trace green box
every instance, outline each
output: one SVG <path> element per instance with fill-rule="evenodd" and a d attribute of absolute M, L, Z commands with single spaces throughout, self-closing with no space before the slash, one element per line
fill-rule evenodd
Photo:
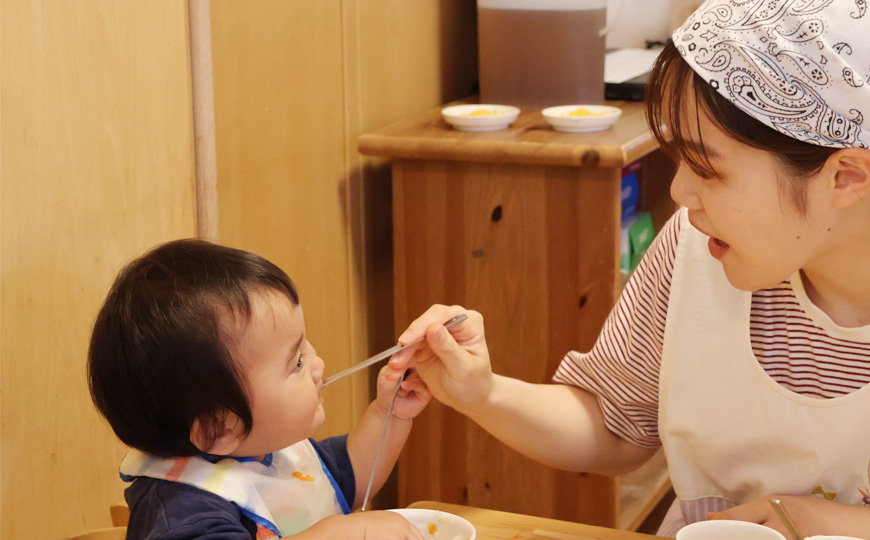
<path fill-rule="evenodd" d="M 655 233 L 651 217 L 648 212 L 639 212 L 629 219 L 622 222 L 620 240 L 620 271 L 624 274 L 630 274 L 635 269 L 654 239 Z"/>

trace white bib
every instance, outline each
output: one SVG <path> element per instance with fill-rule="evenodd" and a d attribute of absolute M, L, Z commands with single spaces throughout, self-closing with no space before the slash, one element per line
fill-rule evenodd
<path fill-rule="evenodd" d="M 680 525 L 706 519 L 706 512 L 723 510 L 767 494 L 819 495 L 843 504 L 863 504 L 860 489 L 870 489 L 870 386 L 836 399 L 817 399 L 799 395 L 779 385 L 762 368 L 753 354 L 749 333 L 749 322 L 752 293 L 738 290 L 729 284 L 721 264 L 708 253 L 708 238 L 692 227 L 684 211 L 670 294 L 660 379 L 659 425 L 660 434 L 683 520 L 659 534 L 673 534 Z M 803 294 L 799 273 L 791 277 L 796 294 Z"/>
<path fill-rule="evenodd" d="M 128 482 L 140 476 L 185 483 L 215 494 L 235 504 L 244 514 L 258 525 L 257 540 L 287 536 L 303 531 L 321 519 L 333 515 L 351 513 L 339 488 L 319 457 L 310 441 L 304 440 L 290 447 L 270 454 L 261 462 L 253 458 L 225 458 L 214 463 L 199 456 L 163 459 L 133 449 L 129 451 L 123 460 L 120 468 L 121 478 Z"/>

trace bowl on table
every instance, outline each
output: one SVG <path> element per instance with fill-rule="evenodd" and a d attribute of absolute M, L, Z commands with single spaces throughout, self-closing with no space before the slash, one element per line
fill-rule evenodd
<path fill-rule="evenodd" d="M 389 511 L 398 513 L 404 517 L 420 530 L 426 540 L 474 540 L 476 536 L 476 531 L 473 525 L 465 519 L 453 514 L 436 510 L 417 508 L 395 509 Z"/>
<path fill-rule="evenodd" d="M 458 130 L 476 132 L 501 130 L 505 129 L 518 118 L 520 111 L 517 107 L 492 104 L 468 104 L 450 106 L 442 109 L 442 115 L 446 122 Z"/>
<path fill-rule="evenodd" d="M 809 536 L 804 540 L 862 540 L 859 538 L 849 536 L 831 535 L 817 535 L 813 536 Z"/>
<path fill-rule="evenodd" d="M 543 117 L 556 131 L 572 133 L 581 133 L 603 131 L 611 128 L 621 116 L 622 110 L 617 107 L 598 105 L 567 105 L 546 108 L 542 112 Z"/>
<path fill-rule="evenodd" d="M 759 524 L 742 521 L 730 520 L 711 520 L 692 523 L 677 531 L 676 540 L 786 540 L 784 536 L 773 529 Z"/>

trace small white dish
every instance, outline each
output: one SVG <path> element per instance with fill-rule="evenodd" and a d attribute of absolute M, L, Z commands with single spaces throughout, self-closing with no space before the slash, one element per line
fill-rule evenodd
<path fill-rule="evenodd" d="M 574 133 L 596 132 L 609 129 L 615 124 L 622 114 L 622 110 L 617 107 L 598 105 L 567 105 L 546 108 L 542 112 L 543 117 L 556 131 Z"/>
<path fill-rule="evenodd" d="M 446 122 L 458 130 L 476 132 L 501 130 L 506 128 L 517 119 L 520 111 L 517 107 L 491 104 L 468 104 L 445 107 L 441 112 Z"/>
<path fill-rule="evenodd" d="M 474 540 L 476 536 L 476 531 L 472 524 L 462 517 L 442 511 L 427 509 L 413 509 L 393 509 L 389 511 L 398 513 L 404 517 L 420 530 L 426 540 Z"/>
<path fill-rule="evenodd" d="M 843 536 L 835 535 L 817 535 L 813 536 L 809 536 L 804 540 L 861 540 L 861 539 L 854 537 Z"/>
<path fill-rule="evenodd" d="M 680 529 L 676 535 L 676 540 L 786 540 L 783 535 L 771 528 L 758 524 L 749 522 L 732 520 L 710 520 L 690 524 Z"/>

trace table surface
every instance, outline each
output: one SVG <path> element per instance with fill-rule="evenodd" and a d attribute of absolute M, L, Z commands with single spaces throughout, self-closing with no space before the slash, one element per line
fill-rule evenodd
<path fill-rule="evenodd" d="M 430 501 L 421 501 L 412 504 L 408 507 L 433 509 L 451 513 L 463 517 L 473 524 L 477 532 L 476 540 L 652 540 L 660 537 L 551 519 L 505 512 Z"/>
<path fill-rule="evenodd" d="M 518 118 L 508 129 L 490 132 L 464 132 L 451 128 L 442 118 L 440 106 L 376 131 L 362 135 L 359 142 L 360 153 L 397 159 L 513 163 L 583 167 L 622 167 L 654 150 L 658 146 L 646 124 L 644 104 L 636 102 L 609 102 L 606 104 L 622 108 L 623 115 L 612 129 L 593 133 L 562 133 L 553 130 L 541 115 L 541 109 L 522 108 Z M 446 105 L 474 102 L 473 98 Z"/>

